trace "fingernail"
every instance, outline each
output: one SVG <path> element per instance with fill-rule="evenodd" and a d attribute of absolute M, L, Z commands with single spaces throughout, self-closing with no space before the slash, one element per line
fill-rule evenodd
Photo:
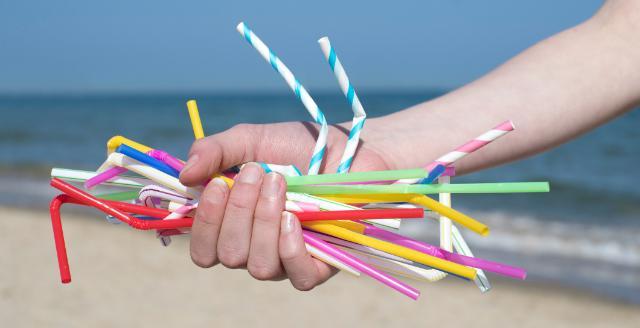
<path fill-rule="evenodd" d="M 227 188 L 228 190 L 228 186 L 226 182 L 220 178 L 214 178 L 212 181 L 213 183 L 219 187 L 222 191 L 226 191 Z"/>
<path fill-rule="evenodd" d="M 282 177 L 277 173 L 272 172 L 267 174 L 263 184 L 263 193 L 264 193 L 270 196 L 274 196 L 278 195 L 281 191 L 282 185 Z"/>
<path fill-rule="evenodd" d="M 284 211 L 282 216 L 281 227 L 281 231 L 286 234 L 291 233 L 294 231 L 297 218 L 292 214 L 288 212 Z"/>
<path fill-rule="evenodd" d="M 254 163 L 246 163 L 242 168 L 238 176 L 239 182 L 250 184 L 256 184 L 259 180 L 262 174 L 263 170 L 258 164 Z"/>
<path fill-rule="evenodd" d="M 196 154 L 190 157 L 189 158 L 182 170 L 180 174 L 183 174 L 190 170 L 193 166 L 195 166 L 199 158 L 199 156 L 200 155 Z"/>

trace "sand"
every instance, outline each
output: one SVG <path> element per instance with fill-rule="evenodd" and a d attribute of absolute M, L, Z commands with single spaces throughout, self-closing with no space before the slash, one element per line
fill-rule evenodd
<path fill-rule="evenodd" d="M 415 283 L 423 292 L 417 303 L 366 278 L 356 278 L 342 274 L 310 292 L 298 292 L 287 282 L 256 282 L 244 270 L 230 270 L 223 267 L 200 269 L 192 264 L 188 255 L 188 238 L 176 238 L 169 248 L 162 247 L 152 233 L 132 230 L 124 226 L 109 225 L 97 215 L 65 213 L 64 222 L 73 280 L 68 286 L 60 283 L 49 219 L 47 212 L 0 208 L 0 322 L 2 327 L 241 327 L 249 326 L 268 327 L 344 327 L 363 326 L 382 327 L 416 325 L 423 327 L 438 325 L 453 327 L 463 326 L 484 327 L 515 325 L 520 327 L 640 327 L 640 307 L 615 301 L 568 288 L 530 282 L 515 282 L 494 279 L 494 289 L 483 296 L 472 284 L 454 279 L 432 284 Z"/>

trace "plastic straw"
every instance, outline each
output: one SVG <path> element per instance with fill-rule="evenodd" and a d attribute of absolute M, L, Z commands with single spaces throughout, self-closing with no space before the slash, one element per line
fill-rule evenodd
<path fill-rule="evenodd" d="M 341 261 L 364 273 L 390 287 L 398 291 L 415 300 L 419 297 L 420 293 L 418 290 L 400 281 L 377 270 L 376 270 L 350 255 L 342 251 L 340 251 L 334 248 L 326 247 L 324 242 L 305 231 L 303 231 L 303 237 L 306 242 L 313 246 L 321 249 Z"/>
<path fill-rule="evenodd" d="M 380 181 L 390 181 L 400 179 L 409 178 L 426 177 L 429 173 L 422 169 L 407 169 L 405 170 L 370 171 L 361 172 L 341 173 L 331 174 L 313 175 L 299 176 L 285 177 L 289 188 L 295 186 L 318 184 L 340 183 L 353 182 Z"/>
<path fill-rule="evenodd" d="M 449 193 L 526 193 L 549 192 L 550 187 L 548 182 L 513 182 L 509 183 L 480 183 L 458 184 L 437 184 L 415 185 L 404 185 L 400 184 L 388 185 L 346 185 L 324 186 L 310 186 L 294 185 L 288 186 L 288 191 L 305 193 L 317 195 L 335 195 L 350 194 L 354 195 L 363 194 L 426 194 Z"/>
<path fill-rule="evenodd" d="M 364 210 L 360 208 L 322 198 L 300 193 L 287 192 L 286 194 L 288 199 L 295 201 L 309 202 L 315 204 L 324 210 L 332 211 L 339 210 Z M 388 227 L 394 229 L 398 229 L 400 225 L 400 220 L 392 219 L 379 219 L 367 221 L 380 225 Z"/>
<path fill-rule="evenodd" d="M 338 173 L 344 173 L 349 171 L 353 158 L 358 146 L 360 133 L 364 125 L 366 118 L 366 114 L 362 105 L 340 61 L 337 56 L 334 48 L 332 47 L 328 37 L 324 37 L 318 40 L 322 51 L 334 74 L 342 91 L 352 108 L 353 114 L 352 124 L 344 151 L 337 170 Z"/>
<path fill-rule="evenodd" d="M 119 201 L 123 201 L 132 200 L 138 198 L 138 192 L 136 191 L 125 191 L 123 192 L 119 192 L 111 193 L 96 195 L 96 197 L 102 199 L 106 200 Z"/>
<path fill-rule="evenodd" d="M 180 177 L 179 176 L 179 171 L 176 170 L 163 162 L 152 157 L 133 148 L 123 144 L 119 146 L 116 150 L 116 152 L 123 154 L 137 161 L 147 165 L 176 178 Z"/>
<path fill-rule="evenodd" d="M 347 265 L 336 259 L 332 256 L 321 250 L 313 246 L 306 242 L 305 243 L 306 249 L 312 256 L 321 261 L 340 270 L 351 274 L 357 277 L 360 277 L 360 272 Z"/>
<path fill-rule="evenodd" d="M 304 222 L 313 221 L 340 220 L 359 220 L 370 219 L 393 218 L 423 218 L 424 212 L 423 208 L 412 208 L 410 209 L 382 209 L 360 210 L 325 211 L 313 212 L 307 212 L 295 213 L 299 220 Z"/>
<path fill-rule="evenodd" d="M 122 136 L 114 136 L 108 140 L 107 144 L 107 148 L 108 154 L 114 152 L 116 148 L 118 148 L 121 144 L 125 144 L 141 152 L 146 153 L 154 149 L 142 144 L 126 138 Z"/>
<path fill-rule="evenodd" d="M 184 165 L 184 163 L 180 160 L 174 157 L 165 151 L 155 149 L 148 152 L 148 155 L 154 158 L 163 162 L 174 169 L 175 170 L 179 172 L 183 169 Z"/>
<path fill-rule="evenodd" d="M 204 138 L 204 133 L 198 109 L 197 104 L 195 100 L 190 100 L 186 103 L 195 138 L 196 139 L 200 139 Z"/>
<path fill-rule="evenodd" d="M 191 187 L 187 187 L 181 184 L 179 180 L 176 178 L 167 174 L 145 165 L 133 159 L 127 157 L 119 153 L 113 153 L 108 156 L 108 161 L 113 165 L 123 167 L 129 170 L 146 177 L 181 194 L 182 194 L 194 199 L 198 199 L 201 194 L 201 190 Z"/>
<path fill-rule="evenodd" d="M 527 273 L 523 269 L 483 259 L 459 255 L 432 245 L 403 236 L 374 226 L 365 224 L 365 234 L 374 237 L 392 242 L 396 244 L 417 250 L 427 254 L 448 260 L 460 264 L 490 271 L 508 277 L 516 279 L 524 279 Z"/>
<path fill-rule="evenodd" d="M 100 173 L 94 171 L 74 170 L 58 168 L 52 168 L 50 176 L 53 178 L 58 178 L 67 181 L 82 183 Z M 105 183 L 105 185 L 130 188 L 139 189 L 152 182 L 150 179 L 127 176 L 121 176 Z"/>
<path fill-rule="evenodd" d="M 467 279 L 474 279 L 476 275 L 475 270 L 455 263 L 425 254 L 409 248 L 400 246 L 387 242 L 363 235 L 333 224 L 313 222 L 304 222 L 303 225 L 315 231 L 323 233 L 349 241 L 374 248 L 397 256 L 451 273 Z"/>
<path fill-rule="evenodd" d="M 247 42 L 253 46 L 256 51 L 283 77 L 288 85 L 305 107 L 317 124 L 321 126 L 316 144 L 314 148 L 309 167 L 308 174 L 313 175 L 318 174 L 326 149 L 328 130 L 326 119 L 323 113 L 312 98 L 307 91 L 295 77 L 282 61 L 253 33 L 245 23 L 242 22 L 237 25 L 238 32 L 243 35 Z"/>
<path fill-rule="evenodd" d="M 127 170 L 123 168 L 119 167 L 112 167 L 102 172 L 97 174 L 93 177 L 85 181 L 84 185 L 86 189 L 91 189 L 95 186 L 109 180 L 114 178 L 121 174 L 126 172 Z"/>

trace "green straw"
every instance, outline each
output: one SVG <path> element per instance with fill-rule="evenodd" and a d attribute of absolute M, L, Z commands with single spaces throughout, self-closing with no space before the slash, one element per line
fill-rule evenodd
<path fill-rule="evenodd" d="M 96 195 L 97 198 L 106 200 L 115 201 L 126 201 L 128 200 L 137 199 L 139 194 L 138 191 L 126 191 L 122 192 L 108 193 L 106 194 Z"/>
<path fill-rule="evenodd" d="M 288 186 L 297 186 L 319 184 L 357 182 L 380 181 L 393 181 L 403 179 L 417 179 L 426 177 L 430 173 L 422 169 L 408 169 L 404 170 L 371 171 L 365 172 L 358 172 L 335 174 L 331 174 L 311 175 L 286 177 L 286 179 Z"/>
<path fill-rule="evenodd" d="M 333 186 L 288 186 L 287 191 L 311 194 L 315 195 L 360 194 L 374 194 L 378 193 L 393 194 L 426 194 L 449 193 L 522 193 L 549 192 L 550 188 L 548 182 L 513 182 L 511 183 L 482 183 L 460 184 L 446 184 L 404 185 L 400 184 L 392 185 L 355 185 Z"/>

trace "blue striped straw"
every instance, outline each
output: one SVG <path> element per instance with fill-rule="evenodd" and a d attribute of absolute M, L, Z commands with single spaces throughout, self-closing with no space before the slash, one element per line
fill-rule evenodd
<path fill-rule="evenodd" d="M 337 56 L 335 51 L 327 37 L 322 37 L 318 42 L 343 92 L 352 108 L 353 114 L 352 125 L 342 158 L 337 170 L 338 173 L 344 173 L 348 172 L 352 164 L 353 158 L 358 146 L 360 133 L 364 125 L 366 118 L 366 114 L 362 105 L 340 61 Z"/>
<path fill-rule="evenodd" d="M 318 174 L 326 149 L 328 130 L 327 122 L 323 113 L 309 94 L 282 61 L 263 43 L 261 39 L 250 30 L 247 25 L 242 22 L 237 25 L 238 32 L 243 35 L 247 42 L 253 46 L 255 50 L 259 52 L 262 57 L 283 77 L 288 85 L 305 107 L 317 124 L 321 125 L 318 138 L 315 145 L 309 166 L 308 175 L 314 175 Z"/>

